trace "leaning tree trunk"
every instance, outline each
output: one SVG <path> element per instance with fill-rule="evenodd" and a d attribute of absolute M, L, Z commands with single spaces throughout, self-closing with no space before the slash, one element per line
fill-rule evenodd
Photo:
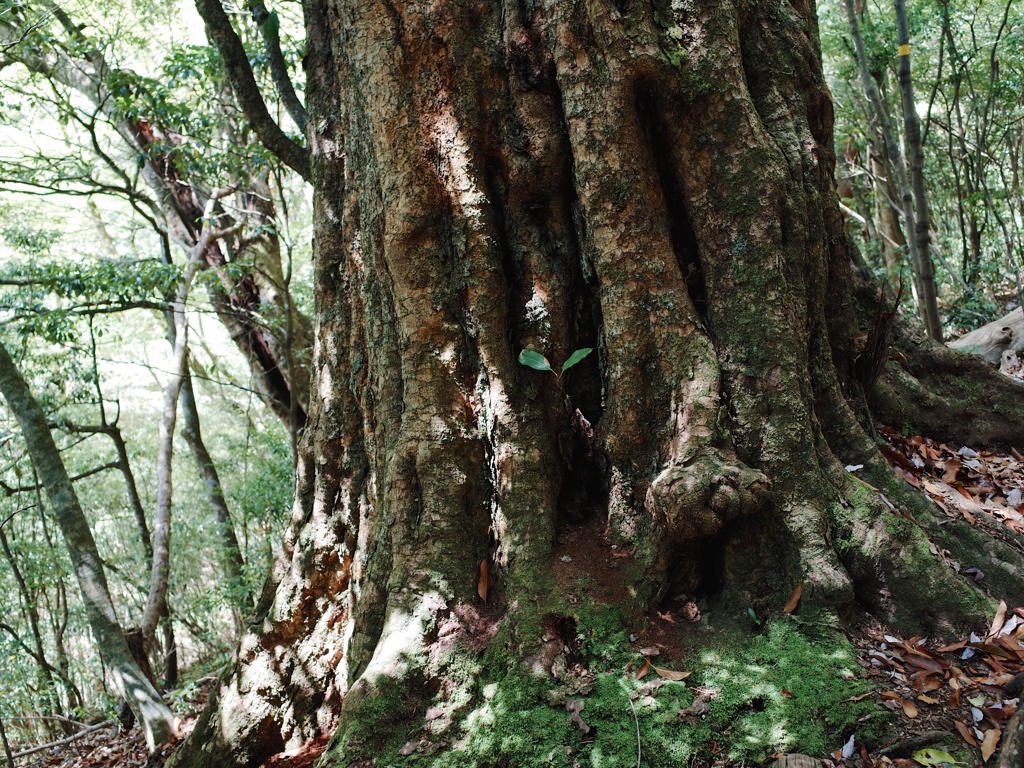
<path fill-rule="evenodd" d="M 108 668 L 116 691 L 124 699 L 143 727 L 147 745 L 152 752 L 175 735 L 176 727 L 173 714 L 132 657 L 118 620 L 106 581 L 102 562 L 86 518 L 52 437 L 44 412 L 35 399 L 6 349 L 0 343 L 0 392 L 19 424 L 33 463 L 44 486 L 63 536 L 81 591 L 86 614 L 102 659 Z"/>
<path fill-rule="evenodd" d="M 552 546 L 561 525 L 585 522 L 603 529 L 623 554 L 619 608 L 632 612 L 659 605 L 669 589 L 758 610 L 782 603 L 803 582 L 804 600 L 833 610 L 860 604 L 885 620 L 940 630 L 980 620 L 989 607 L 974 589 L 929 555 L 923 530 L 906 524 L 844 471 L 844 461 L 868 464 L 869 480 L 908 505 L 847 402 L 863 403 L 855 359 L 850 254 L 834 192 L 831 102 L 823 80 L 813 4 L 683 2 L 375 2 L 307 1 L 307 70 L 316 211 L 317 340 L 311 402 L 291 529 L 231 678 L 224 683 L 173 765 L 255 765 L 274 749 L 296 746 L 340 723 L 324 764 L 349 766 L 400 720 L 414 732 L 434 694 L 444 699 L 445 649 L 459 640 L 544 667 L 542 645 L 562 642 L 528 617 L 558 614 Z M 522 349 L 541 351 L 557 365 L 583 346 L 597 350 L 561 378 L 517 364 Z M 499 640 L 480 628 L 500 621 Z"/>

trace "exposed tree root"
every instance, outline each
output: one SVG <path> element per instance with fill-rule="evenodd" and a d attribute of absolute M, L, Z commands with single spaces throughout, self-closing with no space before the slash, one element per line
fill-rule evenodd
<path fill-rule="evenodd" d="M 893 624 L 949 636 L 987 620 L 990 597 L 943 558 L 983 549 L 983 536 L 946 536 L 924 499 L 905 492 L 874 444 L 856 367 L 849 250 L 834 202 L 831 109 L 819 66 L 813 6 L 676 3 L 629 17 L 583 4 L 479 6 L 447 0 L 430 4 L 335 3 L 341 28 L 367 31 L 318 50 L 344 84 L 328 84 L 313 163 L 318 185 L 316 368 L 292 530 L 231 679 L 174 763 L 175 768 L 249 766 L 277 745 L 292 746 L 339 725 L 324 766 L 372 759 L 381 748 L 453 755 L 472 766 L 537 749 L 536 734 L 551 728 L 578 741 L 592 718 L 600 740 L 627 717 L 630 741 L 608 741 L 620 765 L 636 759 L 631 706 L 621 672 L 630 632 L 655 610 L 700 601 L 712 631 L 731 626 L 768 658 L 788 644 L 803 649 L 801 669 L 840 674 L 848 654 L 834 641 L 834 617 L 866 610 Z M 922 428 L 953 414 L 961 432 L 993 442 L 1013 440 L 1024 423 L 1018 390 L 1002 379 L 954 402 L 958 374 L 988 372 L 966 357 L 915 338 L 897 320 L 893 343 L 907 361 L 905 378 L 891 363 L 872 400 L 882 415 Z M 618 560 L 615 583 L 595 597 L 577 584 L 592 577 L 583 561 L 567 584 L 553 574 L 580 551 L 554 553 L 559 529 L 570 521 L 607 536 Z M 598 350 L 565 376 L 523 368 L 515 358 L 526 347 L 562 360 L 582 345 Z M 1009 589 L 1024 560 L 1009 541 L 997 551 L 1002 575 L 984 587 Z M 781 703 L 777 688 L 730 702 L 734 720 Z M 698 741 L 676 713 L 665 721 L 664 752 Z M 808 617 L 771 622 L 800 584 Z M 837 690 L 832 679 L 805 695 L 815 706 Z M 613 602 L 617 621 L 593 618 L 595 601 Z M 847 463 L 865 464 L 868 487 L 843 469 Z M 482 561 L 489 569 L 486 606 L 477 592 Z M 802 715 L 820 725 L 830 714 L 810 709 Z M 722 666 L 724 678 L 744 673 L 738 662 Z M 636 707 L 642 730 L 657 717 Z M 551 708 L 579 699 L 571 714 Z"/>
<path fill-rule="evenodd" d="M 898 317 L 893 335 L 891 359 L 870 398 L 871 411 L 877 420 L 907 434 L 917 434 L 976 447 L 1021 447 L 1024 421 L 1024 384 L 1004 375 L 980 358 L 962 351 L 950 349 L 926 338 L 921 331 L 904 319 Z"/>

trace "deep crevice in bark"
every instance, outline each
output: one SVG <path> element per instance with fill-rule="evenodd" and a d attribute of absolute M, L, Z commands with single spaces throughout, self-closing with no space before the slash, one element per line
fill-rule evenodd
<path fill-rule="evenodd" d="M 686 170 L 678 155 L 678 144 L 669 140 L 662 125 L 664 118 L 657 94 L 660 83 L 656 80 L 640 80 L 635 86 L 637 116 L 645 137 L 648 160 L 656 172 L 660 186 L 669 223 L 670 240 L 690 299 L 703 324 L 707 326 L 708 299 L 698 241 L 687 208 L 685 194 L 677 174 L 679 169 Z"/>
<path fill-rule="evenodd" d="M 744 32 L 735 28 L 737 9 L 687 7 L 652 21 L 638 3 L 628 21 L 586 5 L 506 3 L 503 9 L 438 0 L 426 6 L 341 3 L 340 29 L 377 30 L 379 37 L 341 32 L 336 49 L 342 107 L 321 114 L 345 114 L 344 157 L 313 149 L 320 212 L 317 261 L 320 402 L 312 403 L 290 551 L 279 562 L 279 594 L 266 622 L 282 629 L 273 664 L 282 686 L 301 670 L 302 686 L 328 689 L 320 712 L 293 710 L 280 716 L 289 746 L 342 720 L 329 761 L 344 765 L 367 754 L 352 729 L 362 722 L 390 730 L 399 716 L 412 734 L 448 670 L 440 649 L 457 647 L 549 673 L 574 619 L 552 577 L 552 541 L 582 521 L 590 538 L 606 530 L 622 559 L 619 608 L 628 615 L 700 596 L 724 615 L 772 611 L 803 580 L 806 603 L 839 612 L 859 599 L 883 616 L 937 627 L 974 620 L 985 611 L 978 594 L 927 558 L 926 528 L 905 524 L 842 470 L 847 452 L 863 452 L 872 472 L 884 466 L 839 391 L 849 380 L 849 303 L 834 298 L 849 288 L 848 251 L 831 197 L 832 151 L 822 81 L 814 60 L 813 8 L 745 6 Z M 524 345 L 545 353 L 556 367 L 580 345 L 600 350 L 560 379 L 515 362 Z M 494 570 L 487 606 L 477 597 L 479 561 L 487 555 Z M 884 600 L 881 589 L 909 591 L 902 613 Z M 337 571 L 333 550 L 351 570 L 320 583 L 317 566 Z M 928 565 L 923 577 L 902 572 L 903 556 Z M 940 616 L 922 596 L 951 593 Z M 398 709 L 379 714 L 394 691 L 402 692 Z M 765 58 L 760 82 L 746 64 Z M 327 648 L 334 667 L 316 664 Z M 682 278 L 700 268 L 696 287 Z M 262 698 L 245 694 L 255 713 Z"/>

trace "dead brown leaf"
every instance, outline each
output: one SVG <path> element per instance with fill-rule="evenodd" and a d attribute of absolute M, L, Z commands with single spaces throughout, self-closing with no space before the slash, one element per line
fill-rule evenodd
<path fill-rule="evenodd" d="M 645 658 L 643 663 L 637 671 L 635 677 L 637 680 L 641 679 L 649 673 L 652 666 L 649 659 Z"/>
<path fill-rule="evenodd" d="M 783 610 L 783 614 L 791 614 L 797 607 L 800 601 L 802 594 L 802 584 L 798 584 L 794 589 L 790 598 Z"/>
<path fill-rule="evenodd" d="M 942 682 L 931 674 L 929 673 L 916 678 L 911 687 L 916 691 L 920 693 L 925 693 L 937 690 L 942 687 Z"/>
<path fill-rule="evenodd" d="M 651 666 L 656 673 L 656 674 L 665 679 L 673 681 L 682 681 L 692 675 L 692 671 L 678 671 L 652 665 Z"/>
<path fill-rule="evenodd" d="M 916 653 L 908 653 L 904 660 L 909 664 L 933 673 L 941 674 L 949 666 L 944 662 L 930 658 L 915 652 Z"/>
<path fill-rule="evenodd" d="M 914 702 L 906 699 L 900 699 L 900 703 L 906 716 L 912 719 L 918 717 L 918 710 Z"/>
<path fill-rule="evenodd" d="M 994 728 L 986 731 L 981 746 L 981 753 L 984 761 L 988 761 L 995 751 L 1001 736 L 1000 730 Z"/>
<path fill-rule="evenodd" d="M 977 746 L 977 741 L 973 733 L 972 729 L 962 722 L 958 720 L 954 720 L 954 725 L 964 740 L 971 746 Z"/>
<path fill-rule="evenodd" d="M 1005 618 L 1007 610 L 1007 603 L 1001 599 L 999 605 L 988 634 L 989 639 L 996 637 L 1003 626 L 1005 622 Z"/>
<path fill-rule="evenodd" d="M 490 585 L 489 563 L 489 559 L 486 558 L 481 561 L 479 568 L 478 583 L 478 594 L 485 604 L 488 597 Z"/>

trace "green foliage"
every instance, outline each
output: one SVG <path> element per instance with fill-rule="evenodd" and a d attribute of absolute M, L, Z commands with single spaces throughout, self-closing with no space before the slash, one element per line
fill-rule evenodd
<path fill-rule="evenodd" d="M 172 180 L 174 194 L 249 183 L 257 173 L 274 198 L 287 195 L 292 221 L 264 220 L 243 232 L 246 239 L 273 232 L 294 247 L 294 287 L 304 307 L 310 307 L 309 206 L 260 146 L 232 101 L 216 49 L 189 41 L 178 3 L 167 0 L 60 4 L 82 35 L 68 34 L 53 14 L 38 6 L 0 2 L 0 13 L 21 22 L 26 35 L 4 47 L 5 59 L 77 60 L 78 74 L 89 75 L 103 56 L 102 104 L 38 67 L 6 66 L 0 113 L 0 283 L 0 324 L 26 378 L 54 425 L 99 423 L 98 399 L 102 397 L 107 420 L 121 428 L 146 512 L 152 511 L 156 448 L 167 347 L 160 305 L 176 290 L 182 269 L 165 265 L 160 232 L 170 232 L 172 249 L 177 225 L 163 220 L 157 200 L 166 190 L 147 189 L 144 167 Z M 223 289 L 223 282 L 252 277 L 257 248 L 246 249 L 240 238 L 224 245 L 228 266 L 200 273 L 189 307 L 193 360 L 209 351 L 206 367 L 215 383 L 195 378 L 204 436 L 218 466 L 246 560 L 245 584 L 227 584 L 219 557 L 220 541 L 202 482 L 184 443 L 175 446 L 171 603 L 182 665 L 197 664 L 206 653 L 219 662 L 233 643 L 238 600 L 264 578 L 272 549 L 287 522 L 293 484 L 290 442 L 281 425 L 252 396 L 248 368 L 217 323 L 208 322 L 207 288 Z M 47 542 L 34 491 L 0 497 L 0 521 L 16 513 L 4 527 L 31 594 L 26 604 L 7 560 L 0 553 L 0 601 L 9 611 L 4 621 L 31 647 L 26 605 L 38 606 L 47 661 L 59 663 L 57 636 L 62 620 L 69 673 L 81 686 L 86 710 L 104 707 L 102 677 L 58 532 L 49 520 L 54 547 Z M 128 624 L 138 620 L 148 583 L 147 563 L 122 474 L 109 469 L 75 482 L 99 547 L 120 617 Z M 0 714 L 55 711 L 56 703 L 38 678 L 38 666 L 10 634 L 0 630 Z M 105 435 L 70 434 L 57 425 L 53 431 L 70 474 L 84 474 L 117 459 L 112 443 Z M 15 488 L 35 482 L 17 430 L 0 398 L 0 480 Z M 298 74 L 302 46 L 295 44 L 297 9 L 282 8 L 277 19 L 285 55 Z M 261 41 L 247 36 L 258 79 L 267 82 Z M 89 331 L 95 334 L 98 371 L 93 368 Z M 236 198 L 226 198 L 221 205 L 233 215 Z"/>
<path fill-rule="evenodd" d="M 245 442 L 229 438 L 227 454 L 221 465 L 225 478 L 234 480 L 227 487 L 228 498 L 249 543 L 246 554 L 247 568 L 253 584 L 264 576 L 274 547 L 277 543 L 289 517 L 294 487 L 290 447 L 286 434 L 275 424 L 268 424 L 268 428 L 250 432 Z"/>
<path fill-rule="evenodd" d="M 518 360 L 521 364 L 536 370 L 549 371 L 554 372 L 546 358 L 540 353 L 533 350 L 523 350 L 520 354 Z"/>
<path fill-rule="evenodd" d="M 0 228 L 0 236 L 7 245 L 27 255 L 36 257 L 48 254 L 53 245 L 61 239 L 62 231 L 54 229 L 39 229 L 27 227 L 20 225 L 10 225 Z"/>
<path fill-rule="evenodd" d="M 275 10 L 271 11 L 267 16 L 263 24 L 263 30 L 268 41 L 273 42 L 280 42 L 280 20 Z"/>
<path fill-rule="evenodd" d="M 178 265 L 169 265 L 157 260 L 114 261 L 106 260 L 83 264 L 61 261 L 25 265 L 9 265 L 0 274 L 0 280 L 16 280 L 56 298 L 110 304 L 125 304 L 141 301 L 161 302 L 176 289 L 182 270 Z"/>
<path fill-rule="evenodd" d="M 1008 4 L 1000 0 L 966 3 L 959 0 L 926 0 L 909 8 L 913 77 L 925 139 L 925 176 L 931 213 L 935 265 L 940 304 L 948 335 L 955 336 L 1001 316 L 1015 293 L 1023 241 L 1021 192 L 1014 171 L 1024 160 L 1019 128 L 1024 115 L 1024 102 L 1020 98 L 1024 66 L 1024 26 L 1012 10 L 1003 22 Z M 847 181 L 854 197 L 845 203 L 877 222 L 880 211 L 891 203 L 878 184 L 872 182 L 880 170 L 868 160 L 879 157 L 883 143 L 857 75 L 849 29 L 842 3 L 819 6 L 825 70 L 836 105 L 836 146 L 840 161 L 836 174 Z M 903 128 L 898 86 L 895 17 L 891 5 L 870 0 L 859 4 L 859 22 L 873 78 L 881 90 L 897 133 Z M 850 220 L 850 229 L 875 272 L 907 272 L 906 252 L 896 254 L 897 266 L 882 263 L 882 237 L 869 237 L 868 229 Z M 911 291 L 904 293 L 904 311 L 913 313 Z M 886 277 L 896 285 L 897 273 Z"/>
<path fill-rule="evenodd" d="M 114 98 L 115 113 L 140 126 L 148 140 L 138 160 L 153 159 L 160 168 L 164 158 L 172 160 L 180 176 L 198 181 L 202 179 L 214 184 L 228 184 L 257 173 L 268 171 L 271 165 L 269 154 L 257 143 L 241 141 L 241 137 L 249 135 L 245 125 L 237 125 L 232 133 L 234 140 L 225 141 L 225 123 L 230 122 L 219 101 L 203 97 L 219 90 L 223 77 L 223 66 L 215 47 L 187 45 L 172 48 L 163 62 L 160 77 L 147 77 L 128 70 L 115 71 L 108 75 L 107 85 Z"/>
<path fill-rule="evenodd" d="M 944 751 L 932 748 L 926 748 L 913 753 L 912 758 L 918 763 L 925 766 L 954 766 L 959 764 L 955 757 Z"/>
<path fill-rule="evenodd" d="M 518 358 L 518 362 L 523 365 L 538 370 L 545 371 L 549 371 L 555 374 L 558 378 L 570 368 L 574 366 L 590 354 L 594 348 L 582 348 L 573 352 L 567 360 L 562 365 L 560 370 L 556 373 L 545 356 L 535 350 L 525 349 L 521 352 Z"/>

